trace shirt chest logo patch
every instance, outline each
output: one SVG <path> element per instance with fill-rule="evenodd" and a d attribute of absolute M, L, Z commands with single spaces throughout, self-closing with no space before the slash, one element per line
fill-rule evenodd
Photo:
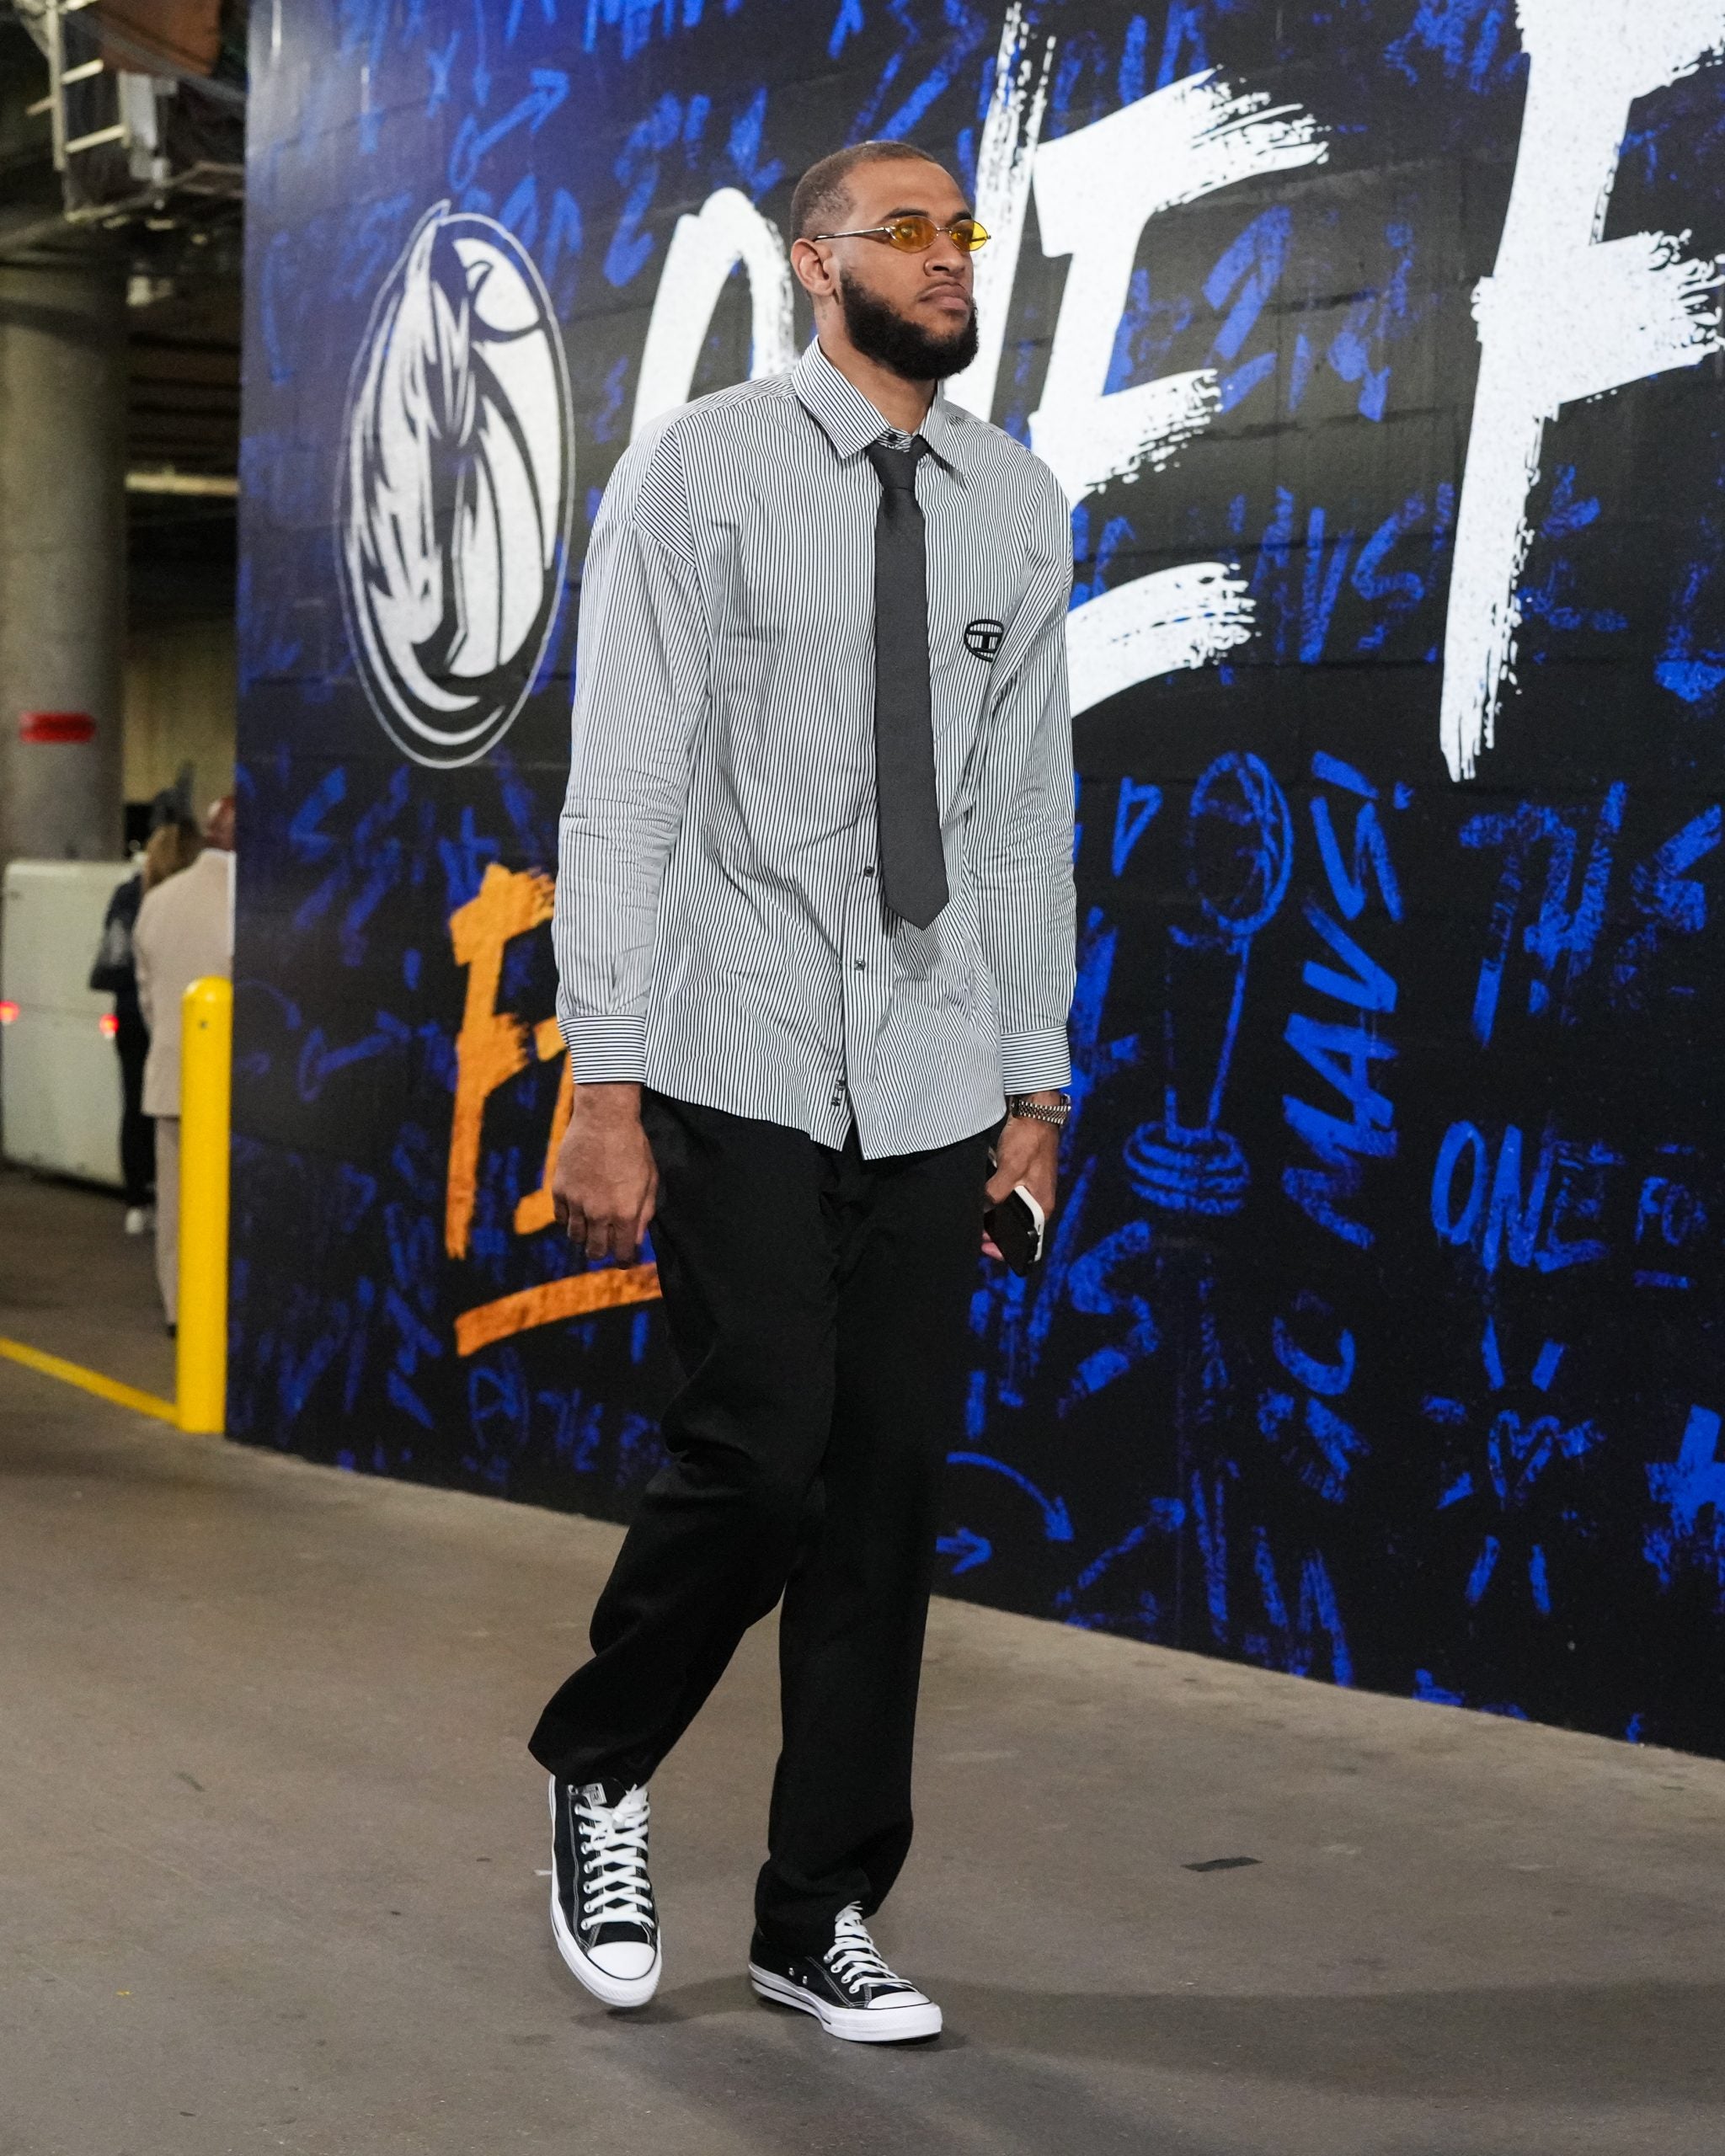
<path fill-rule="evenodd" d="M 996 655 L 1004 635 L 1004 626 L 999 621 L 986 617 L 971 621 L 964 630 L 964 640 L 967 648 L 975 655 L 991 663 Z"/>

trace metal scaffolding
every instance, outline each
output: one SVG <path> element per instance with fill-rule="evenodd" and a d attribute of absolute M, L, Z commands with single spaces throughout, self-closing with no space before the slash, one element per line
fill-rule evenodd
<path fill-rule="evenodd" d="M 201 138 L 243 115 L 244 93 L 228 83 L 181 72 L 158 72 L 163 61 L 99 15 L 100 0 L 31 0 L 18 10 L 47 59 L 48 94 L 28 109 L 50 117 L 54 168 L 61 176 L 64 216 L 70 224 L 118 224 L 205 200 L 236 200 L 244 190 L 243 162 L 203 153 L 209 146 Z M 137 67 L 118 64 L 136 56 Z M 189 125 L 175 124 L 181 111 Z"/>

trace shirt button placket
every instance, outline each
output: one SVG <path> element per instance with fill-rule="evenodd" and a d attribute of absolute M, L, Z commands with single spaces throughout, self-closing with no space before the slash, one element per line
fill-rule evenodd
<path fill-rule="evenodd" d="M 857 933 L 866 933 L 866 924 L 874 916 L 876 863 L 867 862 L 862 865 L 861 872 L 865 889 L 857 893 Z M 848 1088 L 846 1081 L 841 1079 L 836 1081 L 830 1105 L 836 1109 L 845 1107 Z M 868 958 L 852 953 L 852 966 L 854 974 L 867 974 Z M 848 1010 L 846 1015 L 846 1033 L 851 1031 Z M 854 1119 L 855 1111 L 852 1106 L 852 1115 Z"/>

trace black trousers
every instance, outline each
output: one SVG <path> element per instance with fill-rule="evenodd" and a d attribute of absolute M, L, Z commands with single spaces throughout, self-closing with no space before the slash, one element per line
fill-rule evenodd
<path fill-rule="evenodd" d="M 121 1068 L 123 1106 L 120 1134 L 120 1153 L 126 1203 L 129 1208 L 142 1208 L 148 1204 L 154 1182 L 154 1120 L 142 1111 L 144 1070 L 149 1047 L 150 1033 L 136 1004 L 117 998 L 115 1044 Z"/>
<path fill-rule="evenodd" d="M 661 1178 L 654 1238 L 671 1336 L 686 1377 L 662 1420 L 671 1460 L 650 1482 L 590 1623 L 593 1657 L 553 1695 L 530 1740 L 533 1757 L 561 1780 L 645 1783 L 722 1675 L 744 1631 L 783 1599 L 780 1633 L 782 1738 L 756 1896 L 756 1919 L 776 1944 L 823 1946 L 846 1904 L 877 1908 L 898 1875 L 911 1840 L 911 1771 L 916 1710 L 942 1470 L 962 1413 L 968 1305 L 979 1251 L 990 1133 L 908 1156 L 865 1163 L 853 1133 L 842 1152 L 820 1146 L 800 1132 L 647 1094 L 642 1114 Z"/>

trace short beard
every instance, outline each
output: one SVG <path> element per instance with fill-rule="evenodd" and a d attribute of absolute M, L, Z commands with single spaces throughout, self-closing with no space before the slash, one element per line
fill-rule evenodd
<path fill-rule="evenodd" d="M 979 335 L 975 304 L 964 325 L 944 336 L 933 335 L 841 271 L 839 280 L 839 295 L 847 334 L 857 350 L 907 381 L 918 383 L 944 380 L 962 372 L 978 355 Z"/>

